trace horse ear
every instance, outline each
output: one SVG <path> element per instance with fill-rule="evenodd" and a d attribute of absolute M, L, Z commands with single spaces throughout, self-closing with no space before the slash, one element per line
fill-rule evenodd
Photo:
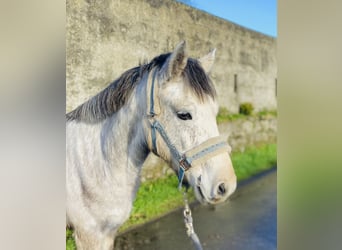
<path fill-rule="evenodd" d="M 186 49 L 186 43 L 187 42 L 183 41 L 182 42 L 178 44 L 170 56 L 165 64 L 162 68 L 162 70 L 165 75 L 167 79 L 175 78 L 181 75 L 181 74 L 186 66 L 187 60 L 188 59 Z"/>
<path fill-rule="evenodd" d="M 205 72 L 208 73 L 210 72 L 214 63 L 215 58 L 216 48 L 214 49 L 206 55 L 199 59 L 199 61 Z"/>

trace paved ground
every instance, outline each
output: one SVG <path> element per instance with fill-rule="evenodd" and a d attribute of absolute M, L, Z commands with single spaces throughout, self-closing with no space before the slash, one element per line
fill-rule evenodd
<path fill-rule="evenodd" d="M 195 203 L 192 207 L 192 211 L 195 229 L 200 239 L 205 250 L 211 249 L 244 250 L 270 250 L 277 249 L 277 210 L 276 206 L 277 202 L 276 195 L 276 170 L 272 170 L 248 181 L 240 184 L 236 192 L 230 201 L 216 207 L 202 206 Z M 179 210 L 158 220 L 126 233 L 116 238 L 115 249 L 164 250 L 188 250 L 195 249 L 191 241 L 186 235 L 183 222 L 182 211 Z"/>

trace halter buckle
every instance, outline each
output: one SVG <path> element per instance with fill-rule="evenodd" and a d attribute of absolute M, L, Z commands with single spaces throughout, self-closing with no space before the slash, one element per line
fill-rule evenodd
<path fill-rule="evenodd" d="M 181 190 L 182 185 L 185 172 L 186 171 L 191 167 L 191 164 L 190 164 L 185 156 L 185 155 L 179 160 L 179 164 L 178 181 L 178 189 Z"/>
<path fill-rule="evenodd" d="M 184 171 L 188 171 L 186 170 L 190 169 L 191 165 L 188 161 L 186 157 L 182 157 L 182 158 L 179 162 L 179 163 L 184 170 Z"/>

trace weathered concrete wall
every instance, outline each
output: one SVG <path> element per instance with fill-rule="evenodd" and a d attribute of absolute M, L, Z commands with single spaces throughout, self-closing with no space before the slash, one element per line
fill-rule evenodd
<path fill-rule="evenodd" d="M 230 112 L 237 112 L 239 103 L 251 101 L 256 109 L 276 109 L 275 82 L 277 72 L 276 61 L 276 40 L 271 37 L 255 32 L 171 0 L 105 0 L 101 1 L 89 0 L 67 0 L 66 41 L 67 56 L 66 69 L 67 111 L 71 110 L 88 99 L 126 70 L 138 65 L 139 61 L 146 59 L 151 59 L 155 56 L 170 51 L 180 40 L 186 40 L 188 45 L 189 53 L 192 57 L 199 57 L 205 54 L 212 48 L 217 48 L 217 58 L 211 75 L 219 94 L 218 100 L 221 106 L 225 106 Z M 234 78 L 237 83 L 237 92 L 234 91 Z"/>
<path fill-rule="evenodd" d="M 237 151 L 244 152 L 245 148 L 250 146 L 268 143 L 275 143 L 277 136 L 277 119 L 271 116 L 266 118 L 249 117 L 246 119 L 239 119 L 234 121 L 221 123 L 218 125 L 221 136 L 226 136 L 231 147 L 233 151 Z"/>
<path fill-rule="evenodd" d="M 269 143 L 276 143 L 277 127 L 277 118 L 269 116 L 271 117 L 262 118 L 262 119 L 255 117 L 250 117 L 246 119 L 241 119 L 233 121 L 218 124 L 219 130 L 221 135 L 227 137 L 229 143 L 234 153 L 238 151 L 243 152 L 246 147 L 254 145 Z M 166 175 L 173 174 L 173 172 L 167 164 L 163 161 L 152 154 L 150 154 L 144 165 L 142 169 L 142 173 L 141 177 L 142 181 L 150 180 L 161 177 Z"/>

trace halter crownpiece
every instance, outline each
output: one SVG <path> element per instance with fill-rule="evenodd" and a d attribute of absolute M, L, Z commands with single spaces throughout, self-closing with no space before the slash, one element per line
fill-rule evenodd
<path fill-rule="evenodd" d="M 220 136 L 214 137 L 207 140 L 189 150 L 184 153 L 180 153 L 179 151 L 171 141 L 168 136 L 166 132 L 161 124 L 156 118 L 160 113 L 160 107 L 158 95 L 158 85 L 156 81 L 158 70 L 154 68 L 150 74 L 149 73 L 147 84 L 147 106 L 148 114 L 147 114 L 151 127 L 151 150 L 158 156 L 157 143 L 157 137 L 156 132 L 158 132 L 170 150 L 173 158 L 177 161 L 178 165 L 178 188 L 181 188 L 185 172 L 191 168 L 192 166 L 200 164 L 217 155 L 228 152 L 230 151 L 230 147 L 226 141 Z"/>
<path fill-rule="evenodd" d="M 148 75 L 147 88 L 146 93 L 147 91 L 147 104 L 148 116 L 152 116 L 152 117 L 159 114 L 160 112 L 160 108 L 158 95 L 159 89 L 157 85 L 156 87 L 155 81 L 158 71 L 157 69 L 153 69 L 151 73 Z"/>

